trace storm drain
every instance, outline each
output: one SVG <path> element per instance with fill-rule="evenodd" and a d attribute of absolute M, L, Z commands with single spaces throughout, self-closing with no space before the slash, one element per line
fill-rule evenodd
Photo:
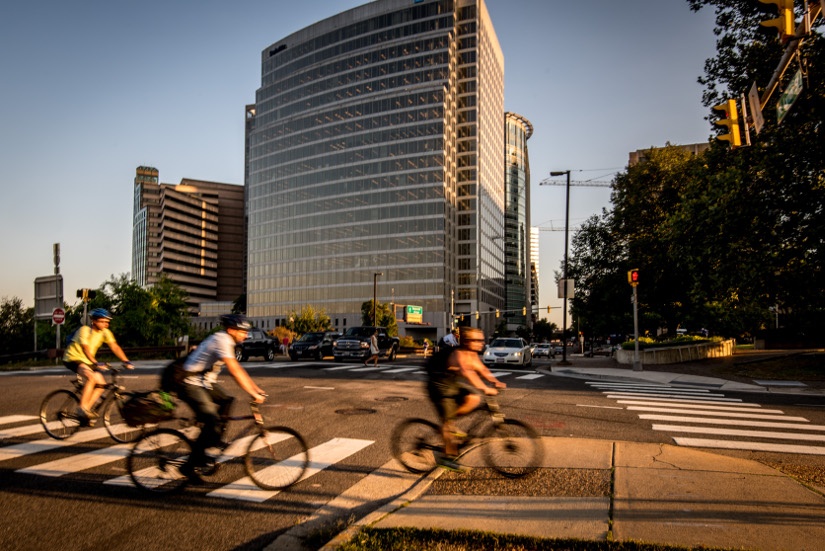
<path fill-rule="evenodd" d="M 348 409 L 343 409 L 335 410 L 335 414 L 348 415 L 367 415 L 372 414 L 377 412 L 376 410 L 368 408 L 352 408 Z"/>
<path fill-rule="evenodd" d="M 398 402 L 407 401 L 408 399 L 407 397 L 399 396 L 386 396 L 388 397 L 376 398 L 376 401 L 385 402 Z"/>

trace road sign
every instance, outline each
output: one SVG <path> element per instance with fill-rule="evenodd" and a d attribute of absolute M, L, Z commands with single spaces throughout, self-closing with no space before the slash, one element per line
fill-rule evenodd
<path fill-rule="evenodd" d="M 777 124 L 780 124 L 787 113 L 803 89 L 803 81 L 801 69 L 796 72 L 796 73 L 783 93 L 778 100 L 776 108 L 777 114 Z"/>
<path fill-rule="evenodd" d="M 65 311 L 61 308 L 55 308 L 52 313 L 52 320 L 55 325 L 60 325 L 64 323 L 65 319 Z"/>
<path fill-rule="evenodd" d="M 761 108 L 759 93 L 755 82 L 754 82 L 749 92 L 748 97 L 750 109 L 752 116 L 753 127 L 757 135 L 758 135 L 764 125 L 764 120 Z"/>
<path fill-rule="evenodd" d="M 35 320 L 50 320 L 54 308 L 61 308 L 63 304 L 63 282 L 62 275 L 56 274 L 57 275 L 39 277 L 35 278 Z"/>

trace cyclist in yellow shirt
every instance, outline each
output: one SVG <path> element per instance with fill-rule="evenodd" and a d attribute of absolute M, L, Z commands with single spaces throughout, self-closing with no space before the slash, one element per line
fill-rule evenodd
<path fill-rule="evenodd" d="M 82 425 L 88 425 L 91 419 L 98 417 L 91 410 L 104 390 L 103 385 L 107 384 L 101 372 L 107 369 L 106 363 L 96 361 L 96 353 L 102 344 L 106 343 L 110 349 L 125 365 L 130 370 L 133 366 L 117 342 L 113 334 L 109 329 L 109 324 L 112 316 L 106 309 L 96 308 L 90 314 L 92 326 L 81 326 L 73 337 L 63 356 L 63 363 L 70 370 L 84 378 L 85 382 L 80 401 L 80 408 L 78 412 Z"/>

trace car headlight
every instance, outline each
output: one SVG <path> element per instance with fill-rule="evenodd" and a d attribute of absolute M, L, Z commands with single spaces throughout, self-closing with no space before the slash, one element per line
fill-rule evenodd
<path fill-rule="evenodd" d="M 521 351 L 517 351 L 512 354 L 516 357 L 520 357 L 522 354 L 522 352 Z"/>
<path fill-rule="evenodd" d="M 360 345 L 361 348 L 366 349 L 370 347 L 369 343 L 365 342 L 361 342 Z"/>

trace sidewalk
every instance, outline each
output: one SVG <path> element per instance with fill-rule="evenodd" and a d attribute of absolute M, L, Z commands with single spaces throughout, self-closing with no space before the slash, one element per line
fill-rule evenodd
<path fill-rule="evenodd" d="M 500 489 L 476 496 L 469 475 L 436 470 L 422 478 L 404 472 L 394 459 L 321 509 L 312 518 L 281 536 L 268 549 L 283 551 L 305 551 L 302 538 L 343 510 L 360 519 L 321 548 L 325 551 L 335 550 L 363 527 L 461 529 L 549 538 L 571 538 L 599 541 L 634 541 L 690 547 L 703 546 L 771 551 L 825 549 L 825 488 L 811 488 L 762 463 L 675 445 L 544 436 L 545 454 L 543 468 L 521 481 L 503 481 Z M 769 392 L 764 386 L 691 375 L 656 371 L 636 372 L 609 362 L 579 363 L 574 367 L 552 366 L 552 375 L 670 383 L 732 391 Z M 558 483 L 558 476 L 573 478 L 572 488 L 581 477 L 604 480 L 608 487 L 595 492 L 545 492 L 540 488 Z M 465 455 L 461 462 L 480 469 L 485 467 L 477 449 Z M 370 512 L 370 503 L 387 503 Z"/>

